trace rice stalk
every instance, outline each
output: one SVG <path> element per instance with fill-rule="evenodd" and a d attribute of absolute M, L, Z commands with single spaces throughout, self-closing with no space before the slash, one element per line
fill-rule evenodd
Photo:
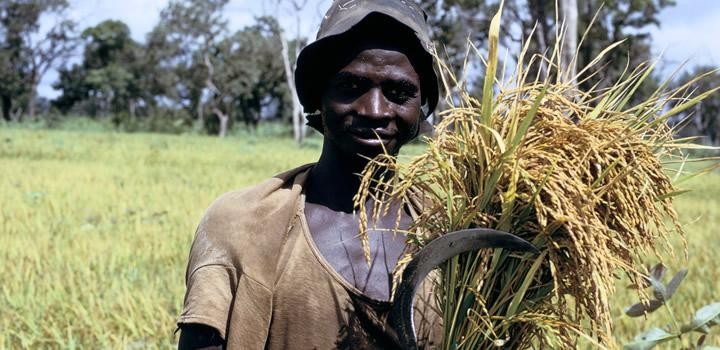
<path fill-rule="evenodd" d="M 498 83 L 495 78 L 500 12 L 491 23 L 490 48 L 482 97 L 470 96 L 462 84 L 446 91 L 458 91 L 458 96 L 447 98 L 457 106 L 440 113 L 442 119 L 425 152 L 403 165 L 390 155 L 382 155 L 371 161 L 363 173 L 363 183 L 355 201 L 361 216 L 370 197 L 374 203 L 373 214 L 387 213 L 391 203 L 402 202 L 416 216 L 407 238 L 416 250 L 443 234 L 472 227 L 488 227 L 510 232 L 533 243 L 542 253 L 538 256 L 501 251 L 480 251 L 456 256 L 441 266 L 435 294 L 444 318 L 444 349 L 526 348 L 531 347 L 575 348 L 578 337 L 590 339 L 600 346 L 613 346 L 610 297 L 615 291 L 615 281 L 622 274 L 639 287 L 647 274 L 640 263 L 645 256 L 673 252 L 669 237 L 679 235 L 685 245 L 684 233 L 673 204 L 673 198 L 681 193 L 663 167 L 668 162 L 685 160 L 681 150 L 698 146 L 675 140 L 667 121 L 718 90 L 689 95 L 690 84 L 668 92 L 666 83 L 642 103 L 628 106 L 638 88 L 653 72 L 655 64 L 646 64 L 627 72 L 611 88 L 581 92 L 578 84 L 587 78 L 588 66 L 570 81 L 528 79 L 527 74 L 540 66 L 560 72 L 559 53 L 532 56 L 526 65 L 522 58 L 510 80 Z M 443 82 L 459 82 L 443 63 Z M 616 50 L 618 44 L 613 44 L 601 52 L 591 65 Z M 362 216 L 361 235 L 367 235 L 367 218 Z M 648 300 L 641 288 L 637 288 L 642 300 Z M 525 57 L 527 44 L 519 57 Z"/>

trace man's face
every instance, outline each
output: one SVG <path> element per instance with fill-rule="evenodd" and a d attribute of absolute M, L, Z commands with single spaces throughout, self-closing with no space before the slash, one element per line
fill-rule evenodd
<path fill-rule="evenodd" d="M 325 137 L 343 152 L 352 155 L 359 154 L 370 157 L 380 154 L 384 149 L 391 154 L 396 154 L 402 146 L 413 138 L 417 133 L 421 119 L 421 104 L 420 77 L 405 54 L 391 49 L 366 49 L 355 56 L 349 64 L 339 70 L 330 80 L 322 99 L 322 116 Z"/>

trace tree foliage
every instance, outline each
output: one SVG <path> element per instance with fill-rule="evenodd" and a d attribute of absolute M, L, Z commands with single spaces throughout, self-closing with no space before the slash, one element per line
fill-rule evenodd
<path fill-rule="evenodd" d="M 43 76 L 51 69 L 63 64 L 70 57 L 76 46 L 75 23 L 65 17 L 70 4 L 65 0 L 5 0 L 0 3 L 0 35 L 3 39 L 0 45 L 0 100 L 2 115 L 5 120 L 18 120 L 25 109 L 29 117 L 34 117 L 37 88 Z M 43 16 L 52 17 L 54 22 L 49 29 L 41 31 L 41 20 Z"/>
<path fill-rule="evenodd" d="M 94 116 L 113 115 L 127 115 L 131 119 L 169 114 L 169 123 L 197 124 L 210 133 L 226 133 L 234 120 L 241 120 L 251 125 L 257 123 L 263 108 L 273 104 L 282 114 L 289 98 L 280 54 L 279 25 L 275 19 L 266 17 L 257 18 L 254 24 L 228 35 L 227 22 L 221 14 L 227 0 L 210 1 L 185 0 L 172 2 L 161 12 L 160 21 L 147 36 L 145 44 L 132 40 L 129 28 L 122 22 L 109 20 L 84 30 L 82 34 L 84 49 L 81 62 L 60 70 L 60 76 L 54 87 L 63 92 L 52 104 L 64 113 L 74 110 Z"/>
<path fill-rule="evenodd" d="M 164 92 L 163 96 L 175 105 L 185 109 L 189 115 L 196 115 L 199 123 L 203 124 L 203 94 L 206 87 L 207 71 L 203 61 L 211 47 L 221 41 L 227 30 L 227 21 L 222 16 L 222 11 L 229 0 L 173 0 L 160 12 L 160 20 L 158 24 L 148 35 L 148 50 L 153 52 L 153 63 L 160 67 L 165 77 L 162 81 L 157 81 L 163 85 L 157 87 Z"/>
<path fill-rule="evenodd" d="M 123 22 L 112 20 L 107 20 L 84 30 L 81 36 L 85 44 L 82 63 L 59 70 L 60 79 L 54 86 L 57 90 L 62 90 L 62 95 L 54 101 L 54 105 L 62 111 L 66 112 L 79 105 L 87 113 L 94 116 L 112 113 L 128 112 L 134 116 L 136 106 L 142 101 L 143 105 L 151 100 L 153 96 L 144 96 L 144 88 L 141 77 L 152 70 L 137 64 L 137 58 L 142 55 L 140 46 L 131 38 L 129 28 Z"/>
<path fill-rule="evenodd" d="M 714 93 L 685 113 L 685 126 L 681 130 L 681 135 L 688 136 L 704 135 L 706 137 L 701 141 L 713 145 L 720 145 L 720 94 Z M 708 91 L 714 88 L 720 87 L 720 72 L 717 67 L 704 66 L 700 65 L 687 72 L 683 73 L 676 81 L 676 86 L 681 86 L 687 83 L 691 83 L 690 89 L 694 91 Z M 707 75 L 702 79 L 695 79 L 693 78 L 702 75 Z"/>
<path fill-rule="evenodd" d="M 648 29 L 652 26 L 660 25 L 658 15 L 664 8 L 674 5 L 674 0 L 577 0 L 578 12 L 578 44 L 577 67 L 584 67 L 603 50 L 614 43 L 623 41 L 617 52 L 627 52 L 627 55 L 616 55 L 605 57 L 590 73 L 602 72 L 582 84 L 585 89 L 607 87 L 619 77 L 627 67 L 636 67 L 639 63 L 651 60 L 650 51 L 651 39 Z M 500 1 L 474 0 L 446 0 L 440 1 L 420 0 L 421 5 L 430 15 L 430 21 L 434 39 L 441 44 L 442 55 L 448 57 L 448 62 L 457 72 L 464 66 L 468 40 L 479 49 L 485 47 L 490 19 L 489 14 L 495 13 Z M 550 52 L 556 42 L 557 34 L 563 31 L 563 20 L 556 13 L 556 0 L 507 0 L 505 3 L 503 32 L 501 37 L 505 38 L 503 44 L 509 48 L 517 47 L 530 37 L 530 53 Z M 544 74 L 554 74 L 550 69 L 539 73 Z M 637 98 L 642 98 L 645 94 L 640 94 Z M 650 83 L 646 89 L 653 88 Z"/>
<path fill-rule="evenodd" d="M 75 31 L 75 23 L 67 19 L 69 0 L 4 0 L 0 4 L 0 108 L 4 120 L 19 120 L 22 115 L 34 115 L 37 85 L 48 70 L 62 66 L 54 86 L 62 92 L 51 104 L 64 114 L 73 111 L 95 116 L 122 115 L 131 119 L 157 117 L 170 118 L 165 122 L 197 127 L 211 133 L 225 134 L 236 120 L 254 126 L 269 111 L 296 127 L 295 112 L 288 70 L 294 63 L 294 57 L 307 39 L 298 36 L 288 41 L 276 18 L 260 17 L 253 24 L 231 33 L 224 12 L 229 0 L 172 0 L 160 11 L 158 24 L 139 42 L 134 40 L 127 25 L 119 21 L 109 20 L 85 29 L 78 38 Z M 509 60 L 518 60 L 513 55 L 526 38 L 531 38 L 529 53 L 550 52 L 556 43 L 557 34 L 564 31 L 562 13 L 555 6 L 577 6 L 576 40 L 578 69 L 585 66 L 604 49 L 616 42 L 622 42 L 618 52 L 628 52 L 624 55 L 606 56 L 590 70 L 591 78 L 581 83 L 583 89 L 606 88 L 632 68 L 650 59 L 651 38 L 648 29 L 660 25 L 658 14 L 664 9 L 675 4 L 675 0 L 504 0 L 503 45 L 510 50 Z M 446 61 L 457 73 L 470 63 L 468 91 L 476 94 L 484 75 L 480 62 L 467 61 L 468 41 L 482 51 L 486 46 L 491 14 L 497 11 L 500 0 L 416 0 L 427 12 L 433 38 Z M 697 127 L 706 133 L 713 129 L 713 121 L 697 114 Z M 79 43 L 84 46 L 78 61 L 67 67 L 66 62 Z M 651 76 L 640 90 L 653 91 L 659 82 Z M 558 74 L 553 67 L 539 67 L 536 75 Z M 292 8 L 297 12 L 306 2 L 291 2 Z M 52 26 L 41 26 L 43 16 L 52 19 Z M 712 99 L 702 107 L 711 109 Z M 641 99 L 647 94 L 641 91 L 636 96 Z"/>
<path fill-rule="evenodd" d="M 214 71 L 212 82 L 210 104 L 212 108 L 217 108 L 220 112 L 233 116 L 251 126 L 255 126 L 260 119 L 261 109 L 272 103 L 276 103 L 282 106 L 286 105 L 288 99 L 282 61 L 278 55 L 280 51 L 280 42 L 277 36 L 279 25 L 273 17 L 261 17 L 256 20 L 256 24 L 240 30 L 210 48 L 206 66 L 212 66 Z"/>

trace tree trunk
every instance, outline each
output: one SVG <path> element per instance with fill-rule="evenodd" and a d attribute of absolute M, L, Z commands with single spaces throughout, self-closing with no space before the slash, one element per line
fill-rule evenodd
<path fill-rule="evenodd" d="M 31 121 L 35 119 L 36 108 L 36 104 L 37 88 L 38 84 L 34 82 L 31 85 L 28 95 L 27 112 L 28 120 L 32 120 Z"/>
<path fill-rule="evenodd" d="M 0 99 L 1 100 L 2 114 L 3 119 L 7 122 L 11 122 L 11 117 L 12 99 L 9 97 L 11 96 L 3 95 Z"/>
<path fill-rule="evenodd" d="M 200 129 L 204 128 L 204 103 L 202 100 L 202 95 L 198 100 L 196 109 L 197 117 L 197 124 Z"/>
<path fill-rule="evenodd" d="M 535 19 L 537 24 L 535 35 L 537 39 L 538 51 L 540 53 L 546 53 L 548 50 L 548 39 L 550 38 L 545 9 L 546 4 L 545 0 L 528 0 L 527 5 L 530 10 L 533 19 Z M 542 81 L 546 80 L 548 76 L 548 68 L 546 62 L 540 61 L 538 66 L 540 77 Z M 531 25 L 523 35 L 530 40 L 528 36 L 532 28 Z"/>
<path fill-rule="evenodd" d="M 27 113 L 28 119 L 32 121 L 35 119 L 36 109 L 36 105 L 37 89 L 40 82 L 41 74 L 40 76 L 36 66 L 31 70 L 30 81 L 30 88 L 28 92 Z"/>
<path fill-rule="evenodd" d="M 213 108 L 213 113 L 217 116 L 220 122 L 218 136 L 222 138 L 226 136 L 227 134 L 228 128 L 229 116 L 216 107 Z"/>
<path fill-rule="evenodd" d="M 22 108 L 17 108 L 15 109 L 11 109 L 10 112 L 11 121 L 18 123 L 21 121 L 22 114 L 23 112 Z"/>
<path fill-rule="evenodd" d="M 280 31 L 280 39 L 282 46 L 282 57 L 284 65 L 288 87 L 289 87 L 292 98 L 292 117 L 294 140 L 298 143 L 302 143 L 305 135 L 303 115 L 301 105 L 297 93 L 294 81 L 294 75 L 290 61 L 288 43 L 282 31 Z"/>
<path fill-rule="evenodd" d="M 566 82 L 576 82 L 577 62 L 576 56 L 578 35 L 578 7 L 577 0 L 560 0 L 561 17 L 564 24 L 565 34 L 562 38 L 561 67 L 561 79 Z"/>
<path fill-rule="evenodd" d="M 208 75 L 206 81 L 206 87 L 214 96 L 211 100 L 212 112 L 218 117 L 220 124 L 218 134 L 219 137 L 224 137 L 227 135 L 229 120 L 229 115 L 218 108 L 218 105 L 222 104 L 222 93 L 214 83 L 214 67 L 207 52 L 204 56 L 204 62 L 208 70 Z M 202 97 L 201 95 L 198 105 L 199 109 L 203 107 Z M 202 114 L 198 113 L 201 117 Z"/>
<path fill-rule="evenodd" d="M 698 135 L 709 135 L 707 128 L 707 124 L 702 112 L 701 105 L 703 104 L 699 103 L 693 107 L 692 118 L 696 129 L 695 133 Z"/>
<path fill-rule="evenodd" d="M 128 103 L 128 108 L 129 116 L 133 119 L 135 119 L 136 115 L 136 102 L 132 99 L 130 99 Z"/>

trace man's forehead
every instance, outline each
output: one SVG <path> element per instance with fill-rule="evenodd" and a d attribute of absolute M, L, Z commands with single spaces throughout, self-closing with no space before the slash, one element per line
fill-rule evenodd
<path fill-rule="evenodd" d="M 379 64 L 406 64 L 411 65 L 410 59 L 408 58 L 407 54 L 400 49 L 386 46 L 374 46 L 370 45 L 359 51 L 355 56 L 355 61 L 376 63 Z"/>
<path fill-rule="evenodd" d="M 356 55 L 354 59 L 338 71 L 336 77 L 349 77 L 361 75 L 365 75 L 383 78 L 380 80 L 411 81 L 415 85 L 419 84 L 419 76 L 409 59 L 404 53 L 392 50 L 376 49 L 370 49 L 362 51 Z"/>

